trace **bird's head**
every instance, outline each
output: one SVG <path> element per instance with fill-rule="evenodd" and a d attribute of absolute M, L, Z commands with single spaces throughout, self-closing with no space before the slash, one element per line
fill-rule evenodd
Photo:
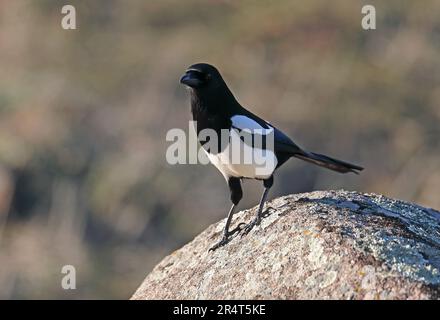
<path fill-rule="evenodd" d="M 181 78 L 180 82 L 191 89 L 191 104 L 199 107 L 208 109 L 212 112 L 226 112 L 235 108 L 240 108 L 240 106 L 226 84 L 219 72 L 214 66 L 204 63 L 198 63 L 189 67 Z"/>
<path fill-rule="evenodd" d="M 187 69 L 185 73 L 180 80 L 180 84 L 181 83 L 197 91 L 206 91 L 214 89 L 223 86 L 224 82 L 218 70 L 213 66 L 209 64 L 203 63 L 198 63 L 191 66 Z"/>

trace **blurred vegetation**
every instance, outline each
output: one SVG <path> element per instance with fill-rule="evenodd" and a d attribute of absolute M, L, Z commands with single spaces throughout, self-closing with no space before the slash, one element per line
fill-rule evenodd
<path fill-rule="evenodd" d="M 67 32 L 60 27 L 62 3 L 54 0 L 0 1 L 0 298 L 128 298 L 146 274 L 163 256 L 191 239 L 211 223 L 225 216 L 229 206 L 228 191 L 219 172 L 212 167 L 199 165 L 171 166 L 165 162 L 165 133 L 171 128 L 187 128 L 190 117 L 187 93 L 177 82 L 187 66 L 196 62 L 209 62 L 217 65 L 241 102 L 291 135 L 295 141 L 309 149 L 363 165 L 366 169 L 361 176 L 343 176 L 293 160 L 282 168 L 271 196 L 321 189 L 352 189 L 389 195 L 436 208 L 440 208 L 440 125 L 440 1 L 367 1 L 377 8 L 377 31 L 363 31 L 360 26 L 362 1 L 209 1 L 75 0 L 79 29 Z M 77 271 L 77 291 L 61 290 L 61 266 L 73 264 Z M 256 205 L 261 191 L 260 184 L 246 181 L 243 208 Z"/>

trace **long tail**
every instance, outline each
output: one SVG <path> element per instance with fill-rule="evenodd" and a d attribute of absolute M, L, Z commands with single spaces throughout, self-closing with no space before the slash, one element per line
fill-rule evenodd
<path fill-rule="evenodd" d="M 352 172 L 359 175 L 359 171 L 361 171 L 364 169 L 362 167 L 355 165 L 323 155 L 311 152 L 300 150 L 303 152 L 294 154 L 293 156 L 308 162 L 313 163 L 322 167 L 342 173 Z"/>

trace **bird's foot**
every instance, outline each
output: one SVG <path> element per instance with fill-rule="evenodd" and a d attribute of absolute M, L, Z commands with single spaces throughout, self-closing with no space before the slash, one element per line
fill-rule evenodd
<path fill-rule="evenodd" d="M 219 248 L 225 245 L 232 240 L 232 238 L 236 233 L 240 232 L 243 228 L 242 226 L 246 224 L 243 223 L 240 223 L 237 227 L 227 233 L 223 235 L 222 239 L 212 247 L 209 250 L 209 252 L 214 251 Z"/>
<path fill-rule="evenodd" d="M 266 218 L 271 215 L 271 211 L 275 211 L 276 209 L 270 206 L 269 205 L 263 213 L 262 212 L 262 217 L 265 218 Z"/>
<path fill-rule="evenodd" d="M 246 226 L 246 224 L 242 222 L 243 223 L 239 223 L 238 226 L 228 233 L 228 236 L 232 236 L 237 233 L 239 233 L 242 229 L 243 231 L 244 226 Z"/>
<path fill-rule="evenodd" d="M 275 211 L 275 208 L 268 206 L 265 211 L 261 213 L 261 216 L 258 216 L 251 222 L 244 227 L 243 230 L 242 236 L 244 236 L 248 234 L 255 226 L 260 225 L 262 218 L 266 218 L 271 215 L 271 210 Z"/>
<path fill-rule="evenodd" d="M 242 237 L 248 234 L 253 228 L 261 223 L 261 219 L 260 217 L 256 217 L 253 221 L 246 225 L 243 230 Z"/>
<path fill-rule="evenodd" d="M 219 248 L 225 245 L 229 242 L 229 237 L 225 236 L 223 236 L 221 240 L 213 246 L 210 248 L 208 252 L 214 251 Z"/>

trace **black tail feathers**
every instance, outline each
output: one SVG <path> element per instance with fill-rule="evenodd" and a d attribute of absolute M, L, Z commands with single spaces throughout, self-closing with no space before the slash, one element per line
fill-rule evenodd
<path fill-rule="evenodd" d="M 311 152 L 302 151 L 301 153 L 294 154 L 293 156 L 308 162 L 313 163 L 320 166 L 337 172 L 344 173 L 352 172 L 359 175 L 359 171 L 361 171 L 364 169 L 362 167 L 355 165 L 323 155 Z"/>

